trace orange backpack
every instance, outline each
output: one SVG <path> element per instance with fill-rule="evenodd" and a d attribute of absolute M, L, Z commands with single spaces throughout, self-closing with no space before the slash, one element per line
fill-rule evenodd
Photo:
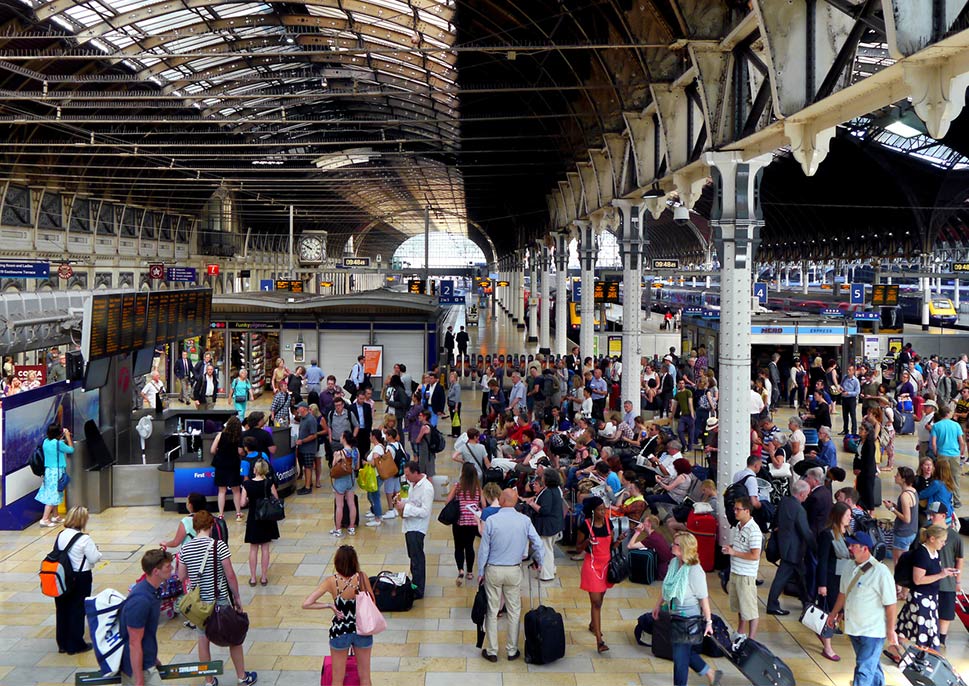
<path fill-rule="evenodd" d="M 57 539 L 60 534 L 56 537 L 53 549 L 42 561 L 39 574 L 42 593 L 49 597 L 58 598 L 73 589 L 75 578 L 75 573 L 69 557 L 69 552 L 78 539 L 85 534 L 79 532 L 73 536 L 67 546 L 62 550 L 58 548 Z"/>

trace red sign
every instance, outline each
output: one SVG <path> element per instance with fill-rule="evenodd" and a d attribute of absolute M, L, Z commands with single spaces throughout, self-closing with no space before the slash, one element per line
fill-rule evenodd
<path fill-rule="evenodd" d="M 62 279 L 67 279 L 73 276 L 74 273 L 72 268 L 69 263 L 63 263 L 59 265 L 57 272 L 58 276 Z"/>
<path fill-rule="evenodd" d="M 206 274 L 209 276 L 219 276 L 219 264 L 206 264 Z"/>
<path fill-rule="evenodd" d="M 46 384 L 46 377 L 47 369 L 45 365 L 16 365 L 15 372 L 16 377 L 20 379 L 22 383 L 28 382 L 28 372 L 35 372 L 35 378 L 38 386 Z"/>
<path fill-rule="evenodd" d="M 160 280 L 164 278 L 165 274 L 165 268 L 163 264 L 151 264 L 148 271 L 149 273 L 149 278 L 155 280 Z"/>

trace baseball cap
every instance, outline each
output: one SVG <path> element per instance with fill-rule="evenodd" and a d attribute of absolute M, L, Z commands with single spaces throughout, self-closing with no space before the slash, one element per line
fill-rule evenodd
<path fill-rule="evenodd" d="M 309 405 L 304 401 L 299 403 L 296 406 L 297 409 L 302 408 L 309 408 Z"/>
<path fill-rule="evenodd" d="M 939 514 L 948 515 L 948 508 L 945 504 L 938 501 L 934 501 L 928 505 L 927 510 L 928 514 Z"/>
<path fill-rule="evenodd" d="M 845 538 L 845 543 L 849 546 L 855 544 L 864 546 L 871 550 L 874 548 L 874 543 L 870 535 L 865 532 L 860 531 L 856 531 L 854 535 Z"/>

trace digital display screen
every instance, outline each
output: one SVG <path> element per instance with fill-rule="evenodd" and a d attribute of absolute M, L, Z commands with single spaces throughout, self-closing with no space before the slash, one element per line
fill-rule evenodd
<path fill-rule="evenodd" d="M 211 312 L 211 289 L 189 289 L 146 293 L 122 292 L 96 294 L 91 297 L 90 335 L 86 359 L 90 361 L 110 357 L 135 350 L 155 347 L 173 340 L 201 335 L 208 329 Z"/>
<path fill-rule="evenodd" d="M 600 281 L 596 280 L 594 290 L 594 301 L 601 303 L 614 303 L 618 304 L 620 300 L 619 292 L 620 288 L 620 282 L 616 281 Z"/>
<path fill-rule="evenodd" d="M 872 286 L 871 305 L 876 306 L 894 306 L 898 305 L 899 293 L 899 285 L 876 284 Z"/>
<path fill-rule="evenodd" d="M 415 294 L 426 294 L 426 284 L 424 280 L 420 279 L 411 279 L 408 283 L 408 292 Z"/>

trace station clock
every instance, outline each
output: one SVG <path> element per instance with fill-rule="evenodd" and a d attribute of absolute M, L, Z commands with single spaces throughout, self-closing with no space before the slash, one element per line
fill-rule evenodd
<path fill-rule="evenodd" d="M 325 232 L 303 232 L 297 240 L 296 249 L 297 255 L 300 263 L 304 265 L 320 265 L 326 260 L 326 244 L 327 236 Z"/>

